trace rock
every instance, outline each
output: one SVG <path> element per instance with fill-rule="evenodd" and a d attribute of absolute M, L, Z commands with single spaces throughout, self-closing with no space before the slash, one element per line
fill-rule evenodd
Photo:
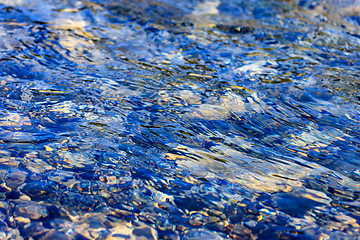
<path fill-rule="evenodd" d="M 2 168 L 6 168 L 7 169 L 13 167 L 15 168 L 18 167 L 19 163 L 20 163 L 20 159 L 19 159 L 12 157 L 4 157 L 0 158 L 0 165 Z"/>
<path fill-rule="evenodd" d="M 90 165 L 94 162 L 85 155 L 80 153 L 75 153 L 68 151 L 63 151 L 59 153 L 59 155 L 62 159 L 62 166 L 65 168 L 71 168 L 75 167 L 78 168 L 82 168 L 86 166 L 86 165 Z"/>
<path fill-rule="evenodd" d="M 20 205 L 16 206 L 14 215 L 17 217 L 24 217 L 29 218 L 33 220 L 38 220 L 38 219 L 46 217 L 48 214 L 48 212 L 45 206 L 38 205 L 32 204 L 28 204 L 30 205 L 22 204 L 24 205 Z"/>
<path fill-rule="evenodd" d="M 51 180 L 61 185 L 65 185 L 65 186 L 70 188 L 74 187 L 74 186 L 76 182 L 74 175 L 74 173 L 58 170 L 56 172 L 52 172 L 50 176 L 49 175 L 49 180 Z"/>
<path fill-rule="evenodd" d="M 12 189 L 13 189 L 24 183 L 25 180 L 28 174 L 27 172 L 16 170 L 12 171 L 10 171 L 5 178 L 5 182 L 8 187 Z"/>
<path fill-rule="evenodd" d="M 19 226 L 23 228 L 24 226 L 32 222 L 31 221 L 29 218 L 21 217 L 16 217 L 15 220 Z"/>
<path fill-rule="evenodd" d="M 2 228 L 7 228 L 8 226 L 8 225 L 5 221 L 1 220 L 0 221 L 0 232 Z"/>
<path fill-rule="evenodd" d="M 6 218 L 6 222 L 9 227 L 15 228 L 17 227 L 17 223 L 13 216 L 11 215 L 10 215 Z"/>
<path fill-rule="evenodd" d="M 200 229 L 198 230 L 191 230 L 184 235 L 184 239 L 187 240 L 219 240 L 224 239 L 215 233 L 205 230 Z"/>
<path fill-rule="evenodd" d="M 145 226 L 140 226 L 135 228 L 132 233 L 136 238 L 138 240 L 148 240 L 146 239 L 152 240 L 156 240 L 158 239 L 157 232 L 151 227 L 144 225 Z"/>
<path fill-rule="evenodd" d="M 23 236 L 27 236 L 27 239 L 29 239 L 33 238 L 38 239 L 45 235 L 49 230 L 43 226 L 43 223 L 38 221 L 33 221 L 26 225 L 25 225 L 23 229 L 19 229 L 21 230 L 21 235 Z"/>
<path fill-rule="evenodd" d="M 198 227 L 201 226 L 206 225 L 204 224 L 208 221 L 208 217 L 200 213 L 194 213 L 196 214 L 192 214 L 189 220 L 190 225 Z"/>
<path fill-rule="evenodd" d="M 223 215 L 223 212 L 213 209 L 210 209 L 208 212 L 209 215 L 215 216 L 219 217 Z"/>
<path fill-rule="evenodd" d="M 245 227 L 241 224 L 235 224 L 231 230 L 230 234 L 229 234 L 232 238 L 237 240 L 244 239 L 255 239 L 252 234 L 250 229 L 249 229 Z"/>
<path fill-rule="evenodd" d="M 0 126 L 4 126 L 21 127 L 25 125 L 30 126 L 31 124 L 29 117 L 23 115 L 15 112 L 9 112 L 7 116 L 3 117 L 0 118 Z"/>
<path fill-rule="evenodd" d="M 131 224 L 124 223 L 120 223 L 114 227 L 110 229 L 111 234 L 105 239 L 107 240 L 115 240 L 130 239 L 132 231 Z"/>
<path fill-rule="evenodd" d="M 160 239 L 169 240 L 180 240 L 180 237 L 177 231 L 165 230 L 167 231 L 159 231 L 159 235 Z"/>
<path fill-rule="evenodd" d="M 7 199 L 15 200 L 20 198 L 21 197 L 21 193 L 18 191 L 14 190 L 12 191 L 6 192 L 5 195 Z"/>
<path fill-rule="evenodd" d="M 54 170 L 54 168 L 46 162 L 40 159 L 34 159 L 34 160 L 24 163 L 24 166 L 30 171 L 36 173 L 42 173 L 50 170 Z"/>
<path fill-rule="evenodd" d="M 0 186 L 0 192 L 8 192 L 12 190 L 12 189 L 7 186 L 6 187 L 6 183 L 1 183 Z"/>
<path fill-rule="evenodd" d="M 19 230 L 18 229 L 8 228 L 2 228 L 0 232 L 0 239 L 4 239 L 19 240 L 23 240 L 23 238 L 20 234 Z"/>
<path fill-rule="evenodd" d="M 216 222 L 212 222 L 207 224 L 206 226 L 207 228 L 215 231 L 224 232 L 228 224 L 228 222 L 226 221 L 220 221 Z"/>
<path fill-rule="evenodd" d="M 46 234 L 40 238 L 39 240 L 54 240 L 52 239 L 61 240 L 66 240 L 75 239 L 71 236 L 68 236 L 68 235 L 62 232 L 57 231 L 53 229 L 49 231 Z"/>
<path fill-rule="evenodd" d="M 25 195 L 21 195 L 19 199 L 25 201 L 31 201 L 31 198 L 29 196 Z"/>
<path fill-rule="evenodd" d="M 37 181 L 31 181 L 25 184 L 21 189 L 22 192 L 28 196 L 33 200 L 48 199 L 52 197 L 55 193 L 55 192 L 58 187 L 58 186 L 55 182 L 43 180 Z"/>
<path fill-rule="evenodd" d="M 73 217 L 67 210 L 60 206 L 50 205 L 51 206 L 47 206 L 48 216 L 51 218 L 61 218 L 63 220 L 68 220 L 72 221 L 76 220 L 76 217 Z"/>
<path fill-rule="evenodd" d="M 0 212 L 5 213 L 3 214 L 8 215 L 10 211 L 11 207 L 9 203 L 2 201 L 0 201 Z"/>

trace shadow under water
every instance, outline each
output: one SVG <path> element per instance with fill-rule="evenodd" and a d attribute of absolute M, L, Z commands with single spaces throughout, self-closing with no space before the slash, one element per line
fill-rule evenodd
<path fill-rule="evenodd" d="M 0 0 L 0 239 L 356 239 L 360 237 L 360 107 L 359 79 L 360 61 L 360 1 L 252 0 L 186 0 L 177 2 L 166 0 L 91 0 L 87 1 L 47 0 Z"/>

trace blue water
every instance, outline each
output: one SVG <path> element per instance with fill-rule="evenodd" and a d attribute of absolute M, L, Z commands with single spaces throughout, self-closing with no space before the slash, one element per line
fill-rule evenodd
<path fill-rule="evenodd" d="M 360 92 L 360 3 L 356 0 L 344 1 L 256 0 L 185 0 L 177 2 L 166 0 L 91 0 L 87 1 L 45 0 L 0 0 L 0 239 L 256 239 L 360 239 Z"/>

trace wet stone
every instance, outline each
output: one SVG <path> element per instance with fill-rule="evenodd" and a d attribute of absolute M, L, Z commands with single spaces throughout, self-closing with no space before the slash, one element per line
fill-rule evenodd
<path fill-rule="evenodd" d="M 29 218 L 33 220 L 37 220 L 44 217 L 48 216 L 48 212 L 45 206 L 30 204 L 26 205 L 26 204 L 22 205 L 19 205 L 15 207 L 15 210 L 14 215 L 17 216 Z"/>
<path fill-rule="evenodd" d="M 158 239 L 157 232 L 152 227 L 146 226 L 138 226 L 140 227 L 135 227 L 135 228 L 132 233 L 136 238 L 136 239 L 143 240 L 147 239 L 152 240 L 156 240 Z"/>
<path fill-rule="evenodd" d="M 36 221 L 31 221 L 29 224 L 25 225 L 23 229 L 21 229 L 21 234 L 24 235 L 29 236 L 33 238 L 37 238 L 38 239 L 45 235 L 49 230 L 49 229 L 44 227 L 42 222 Z"/>
<path fill-rule="evenodd" d="M 23 238 L 20 234 L 19 230 L 18 229 L 8 228 L 2 228 L 0 232 L 0 239 L 7 239 L 22 240 Z"/>
<path fill-rule="evenodd" d="M 107 229 L 104 227 L 100 227 L 92 228 L 88 223 L 84 222 L 84 223 L 77 224 L 75 228 L 73 229 L 76 234 L 76 235 L 79 238 L 92 239 L 100 239 L 105 237 L 107 233 Z"/>
<path fill-rule="evenodd" d="M 106 240 L 131 239 L 132 237 L 131 232 L 132 234 L 132 228 L 130 224 L 123 223 L 119 223 L 114 227 L 110 229 L 110 233 L 107 237 Z"/>
<path fill-rule="evenodd" d="M 18 167 L 19 163 L 20 163 L 20 159 L 19 159 L 12 157 L 3 157 L 1 158 L 0 159 L 0 166 L 3 168 L 14 168 Z"/>
<path fill-rule="evenodd" d="M 43 199 L 45 200 L 50 198 L 54 196 L 55 193 L 58 186 L 55 182 L 43 180 L 39 180 L 41 181 L 35 181 L 27 182 L 21 189 L 22 192 L 29 196 L 32 200 L 39 199 Z"/>
<path fill-rule="evenodd" d="M 0 212 L 6 215 L 8 215 L 11 209 L 11 205 L 7 202 L 3 201 L 0 201 Z"/>
<path fill-rule="evenodd" d="M 13 171 L 11 171 L 6 175 L 5 180 L 6 185 L 10 188 L 13 189 L 19 186 L 24 183 L 25 180 L 28 174 L 27 172 L 15 170 Z"/>
<path fill-rule="evenodd" d="M 8 226 L 8 225 L 3 219 L 2 221 L 0 217 L 0 229 L 5 228 L 9 227 Z"/>
<path fill-rule="evenodd" d="M 7 217 L 8 216 L 0 212 L 0 220 L 4 220 L 5 221 Z"/>
<path fill-rule="evenodd" d="M 68 240 L 73 239 L 72 237 L 67 235 L 66 233 L 57 231 L 52 229 L 53 230 L 48 231 L 45 235 L 41 237 L 41 240 L 50 240 L 54 239 L 61 240 Z"/>
<path fill-rule="evenodd" d="M 186 240 L 196 240 L 200 239 L 207 240 L 222 240 L 223 238 L 218 235 L 214 232 L 206 231 L 208 230 L 204 230 L 198 229 L 200 230 L 191 230 L 185 233 L 184 238 Z"/>
<path fill-rule="evenodd" d="M 180 240 L 180 236 L 178 232 L 176 231 L 166 230 L 164 231 L 158 231 L 159 237 L 159 239 L 170 240 Z"/>
<path fill-rule="evenodd" d="M 49 215 L 49 216 L 46 220 L 48 221 L 44 222 L 45 226 L 50 228 L 51 229 L 63 229 L 72 228 L 73 226 L 73 221 L 69 220 L 67 220 L 60 218 L 56 218 Z"/>
<path fill-rule="evenodd" d="M 17 226 L 17 223 L 13 216 L 12 215 L 8 215 L 5 220 L 8 226 L 14 228 L 18 227 Z"/>
<path fill-rule="evenodd" d="M 17 224 L 19 227 L 20 228 L 22 229 L 27 225 L 31 223 L 31 219 L 30 218 L 22 217 L 15 217 L 15 220 Z"/>
<path fill-rule="evenodd" d="M 229 235 L 234 239 L 255 239 L 252 234 L 251 230 L 245 227 L 241 224 L 236 224 L 228 228 L 231 231 Z"/>
<path fill-rule="evenodd" d="M 299 197 L 295 197 L 294 195 L 286 193 L 278 193 L 274 198 L 276 202 L 277 207 L 288 214 L 292 216 L 299 217 L 303 216 L 309 209 L 314 207 L 323 205 L 323 203 L 320 203 L 316 201 L 307 198 Z"/>
<path fill-rule="evenodd" d="M 50 205 L 48 206 L 46 206 L 47 211 L 50 218 L 60 218 L 66 220 L 72 220 L 73 218 L 67 210 L 60 206 Z"/>
<path fill-rule="evenodd" d="M 226 221 L 216 221 L 218 222 L 213 222 L 206 224 L 206 227 L 211 230 L 220 232 L 224 232 L 225 231 L 227 226 L 228 226 L 228 222 Z"/>
<path fill-rule="evenodd" d="M 34 159 L 34 160 L 24 163 L 24 166 L 30 171 L 34 173 L 41 173 L 46 172 L 52 170 L 54 170 L 54 168 L 46 162 L 40 159 Z"/>
<path fill-rule="evenodd" d="M 12 190 L 14 191 L 10 191 L 5 193 L 6 199 L 10 200 L 10 199 L 14 200 L 19 199 L 22 195 L 20 191 Z"/>
<path fill-rule="evenodd" d="M 0 184 L 0 192 L 2 192 L 2 193 L 11 191 L 11 187 L 10 189 L 6 184 L 6 182 L 5 184 L 4 182 Z"/>
<path fill-rule="evenodd" d="M 195 213 L 193 214 L 192 214 L 189 220 L 190 225 L 198 227 L 205 225 L 208 220 L 208 217 L 200 213 Z"/>
<path fill-rule="evenodd" d="M 20 200 L 27 201 L 31 201 L 31 198 L 29 196 L 25 195 L 21 195 L 19 198 Z"/>

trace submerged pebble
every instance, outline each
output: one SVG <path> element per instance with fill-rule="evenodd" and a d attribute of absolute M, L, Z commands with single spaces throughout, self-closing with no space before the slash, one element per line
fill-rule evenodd
<path fill-rule="evenodd" d="M 47 217 L 48 213 L 48 212 L 45 206 L 30 204 L 24 204 L 22 205 L 17 205 L 14 212 L 14 215 L 18 217 L 24 217 L 29 218 L 33 220 L 38 220 L 38 219 Z"/>

